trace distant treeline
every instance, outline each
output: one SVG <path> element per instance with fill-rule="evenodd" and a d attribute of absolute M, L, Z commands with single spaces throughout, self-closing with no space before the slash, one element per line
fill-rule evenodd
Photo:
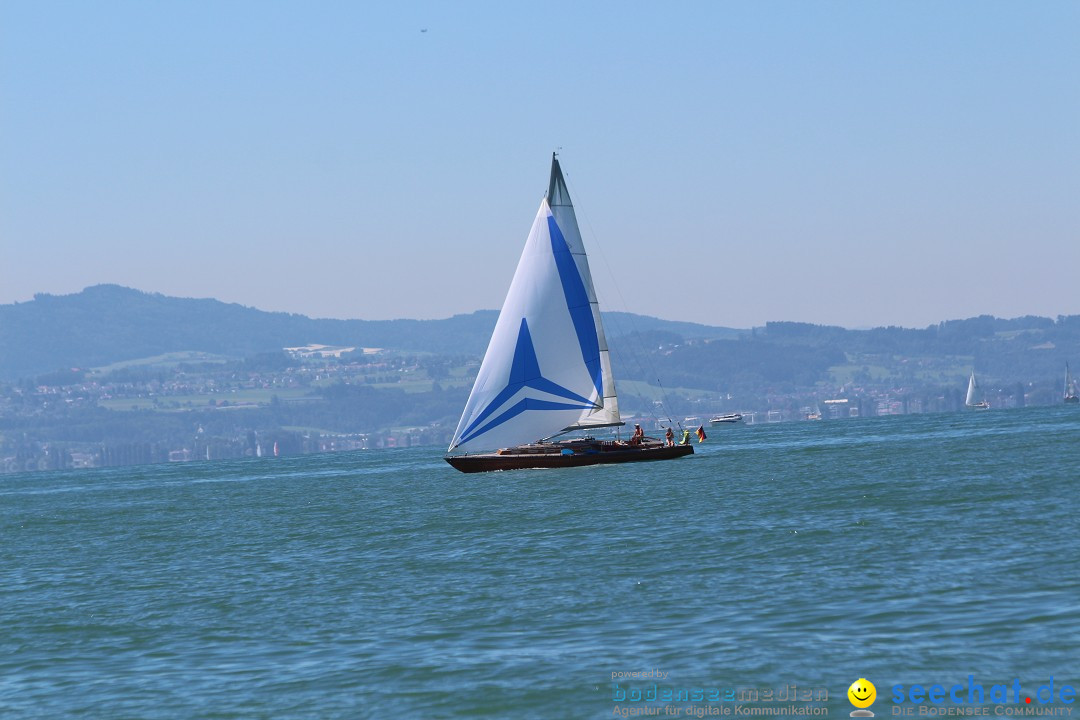
<path fill-rule="evenodd" d="M 438 320 L 400 320 L 380 321 L 313 319 L 297 314 L 273 313 L 210 299 L 189 299 L 146 293 L 114 285 L 98 285 L 68 296 L 38 295 L 30 302 L 0 306 L 0 380 L 12 380 L 40 375 L 60 369 L 98 367 L 128 360 L 184 351 L 198 351 L 239 358 L 310 344 L 384 348 L 406 352 L 480 355 L 485 351 L 498 314 L 489 310 Z M 692 337 L 725 337 L 737 335 L 739 331 L 657 319 L 623 313 L 611 313 L 611 326 L 646 330 L 664 327 Z"/>
<path fill-rule="evenodd" d="M 694 340 L 663 332 L 644 333 L 612 340 L 618 378 L 649 380 L 661 376 L 667 385 L 741 394 L 770 390 L 788 393 L 820 383 L 837 383 L 838 369 L 847 367 L 850 381 L 872 386 L 898 381 L 911 386 L 960 384 L 973 368 L 985 381 L 1004 386 L 1019 383 L 1044 382 L 1064 377 L 1064 363 L 1071 358 L 1080 367 L 1080 316 L 1059 317 L 1055 320 L 1031 316 L 1007 320 L 984 316 L 945 322 L 923 329 L 888 327 L 864 330 L 788 322 L 770 322 L 735 339 Z M 637 358 L 643 353 L 621 352 L 631 345 L 645 349 L 645 362 Z"/>
<path fill-rule="evenodd" d="M 0 415 L 0 435 L 36 442 L 87 443 L 117 444 L 122 443 L 153 443 L 175 447 L 190 446 L 192 439 L 200 430 L 207 436 L 231 437 L 251 431 L 271 431 L 284 427 L 301 427 L 341 433 L 365 433 L 392 426 L 424 426 L 436 421 L 455 426 L 467 396 L 467 390 L 457 388 L 443 389 L 439 387 L 428 393 L 407 393 L 397 389 L 338 384 L 324 389 L 318 397 L 298 401 L 281 401 L 275 398 L 268 406 L 238 410 L 206 408 L 173 412 L 157 410 L 114 411 L 98 407 L 56 407 L 47 414 L 18 413 L 15 407 Z"/>
<path fill-rule="evenodd" d="M 986 316 L 944 322 L 922 329 L 887 327 L 863 330 L 789 322 L 769 322 L 762 328 L 735 330 L 612 312 L 605 317 L 618 378 L 642 381 L 721 392 L 759 392 L 768 388 L 791 389 L 844 380 L 865 384 L 889 381 L 945 385 L 959 383 L 972 368 L 989 381 L 1005 384 L 1044 381 L 1062 375 L 1067 359 L 1080 369 L 1080 316 L 997 318 Z M 481 357 L 497 317 L 493 310 L 429 321 L 314 320 L 298 315 L 271 313 L 217 301 L 173 298 L 103 284 L 69 296 L 38 295 L 33 302 L 0 306 L 0 379 L 37 378 L 41 384 L 61 383 L 75 370 L 183 351 L 199 351 L 235 358 L 237 372 L 282 370 L 289 362 L 280 349 L 313 343 L 379 348 L 438 356 Z M 112 377 L 128 376 L 132 382 L 145 381 L 156 371 L 135 367 L 117 370 Z"/>

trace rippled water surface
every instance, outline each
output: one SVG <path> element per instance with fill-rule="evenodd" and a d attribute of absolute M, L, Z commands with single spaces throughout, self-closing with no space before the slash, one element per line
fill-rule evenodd
<path fill-rule="evenodd" d="M 830 717 L 848 716 L 847 685 L 863 676 L 878 684 L 878 716 L 888 714 L 888 688 L 896 683 L 1009 682 L 1080 684 L 1080 411 L 1068 407 L 751 426 L 715 430 L 692 458 L 662 463 L 463 476 L 448 467 L 437 448 L 0 476 L 0 717 L 175 718 L 532 717 L 613 717 L 613 672 L 661 670 L 674 687 L 826 687 Z"/>

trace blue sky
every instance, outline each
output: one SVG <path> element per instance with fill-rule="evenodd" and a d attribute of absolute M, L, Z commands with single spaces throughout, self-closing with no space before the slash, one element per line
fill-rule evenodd
<path fill-rule="evenodd" d="M 440 317 L 500 306 L 547 181 L 550 153 L 559 147 L 604 308 L 734 327 L 789 320 L 848 326 L 916 326 L 986 313 L 1002 316 L 1080 314 L 1080 2 L 783 2 L 581 3 L 19 2 L 0 3 L 0 304 L 28 300 L 38 291 L 63 295 L 103 281 L 184 297 L 214 297 L 260 308 L 342 318 Z"/>

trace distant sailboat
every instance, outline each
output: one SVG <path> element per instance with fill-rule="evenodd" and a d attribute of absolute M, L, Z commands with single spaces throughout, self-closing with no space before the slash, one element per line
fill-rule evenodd
<path fill-rule="evenodd" d="M 1076 384 L 1071 375 L 1068 363 L 1066 361 L 1066 372 L 1064 392 L 1064 402 L 1067 404 L 1073 404 L 1080 403 L 1080 395 Z"/>
<path fill-rule="evenodd" d="M 463 472 L 560 467 L 670 459 L 694 453 L 690 444 L 668 445 L 663 440 L 646 438 L 640 429 L 628 443 L 590 438 L 554 440 L 560 434 L 622 425 L 609 355 L 587 257 L 558 158 L 553 156 L 547 196 L 542 200 L 484 358 L 445 459 L 450 465 Z M 475 448 L 481 453 L 464 452 Z"/>
<path fill-rule="evenodd" d="M 974 371 L 972 370 L 969 381 L 965 403 L 966 406 L 975 409 L 988 409 L 991 405 L 984 399 L 982 399 L 982 395 L 974 374 Z"/>

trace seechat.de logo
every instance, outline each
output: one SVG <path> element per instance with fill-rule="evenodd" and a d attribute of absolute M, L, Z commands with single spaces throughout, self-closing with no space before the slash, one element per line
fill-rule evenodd
<path fill-rule="evenodd" d="M 867 709 L 872 705 L 876 698 L 876 688 L 871 682 L 864 678 L 859 678 L 848 688 L 848 696 L 849 700 L 857 709 L 850 713 L 850 717 L 874 717 L 874 713 Z"/>

